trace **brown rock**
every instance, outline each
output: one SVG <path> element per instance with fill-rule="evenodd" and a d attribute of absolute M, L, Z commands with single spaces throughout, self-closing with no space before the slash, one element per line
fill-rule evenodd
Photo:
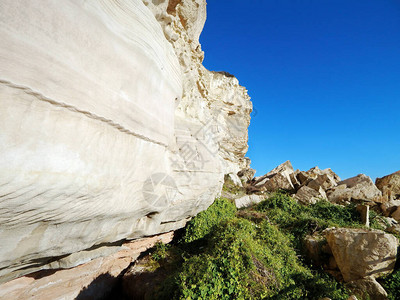
<path fill-rule="evenodd" d="M 297 178 L 301 185 L 305 185 L 313 179 L 313 178 L 306 173 L 307 172 L 301 171 L 297 174 Z"/>
<path fill-rule="evenodd" d="M 349 202 L 353 200 L 382 202 L 382 194 L 374 184 L 371 179 L 371 178 L 363 174 L 360 174 L 356 176 L 343 181 L 339 182 L 337 187 L 333 188 L 329 191 L 327 193 L 329 201 L 337 203 Z"/>
<path fill-rule="evenodd" d="M 306 172 L 310 177 L 315 178 L 319 175 L 327 175 L 332 178 L 332 180 L 336 183 L 340 181 L 341 180 L 340 177 L 329 168 L 322 170 L 317 166 L 313 168 L 312 168 Z"/>
<path fill-rule="evenodd" d="M 400 207 L 400 200 L 389 200 L 389 201 L 382 203 L 380 207 L 381 207 L 382 211 L 385 216 L 389 216 L 394 212 L 395 212 L 398 207 Z"/>
<path fill-rule="evenodd" d="M 377 277 L 389 273 L 393 271 L 396 260 L 398 242 L 396 238 L 392 235 L 379 230 L 354 229 L 340 228 L 331 228 L 324 231 L 329 245 L 345 281 L 348 282 L 355 280 L 361 279 L 368 276 Z"/>
<path fill-rule="evenodd" d="M 391 174 L 383 177 L 381 178 L 377 178 L 375 182 L 375 183 L 379 190 L 381 190 L 384 197 L 388 200 L 399 199 L 400 197 L 400 171 Z"/>
<path fill-rule="evenodd" d="M 302 186 L 297 192 L 295 195 L 295 199 L 302 203 L 307 205 L 310 204 L 314 204 L 318 201 L 325 198 L 326 200 L 326 196 L 323 190 L 317 191 L 307 186 Z"/>
<path fill-rule="evenodd" d="M 322 190 L 327 190 L 336 186 L 337 184 L 331 176 L 327 174 L 322 174 L 324 175 L 317 175 L 317 177 L 309 182 L 307 185 L 309 187 L 314 189 L 318 191 L 320 187 L 324 189 Z"/>
<path fill-rule="evenodd" d="M 357 210 L 360 214 L 363 225 L 366 225 L 364 226 L 369 227 L 369 207 L 370 206 L 361 204 L 356 207 Z"/>
<path fill-rule="evenodd" d="M 251 168 L 247 168 L 242 170 L 237 173 L 238 177 L 244 182 L 247 182 L 251 180 L 254 176 L 256 172 L 257 171 Z"/>
<path fill-rule="evenodd" d="M 267 191 L 272 192 L 279 191 L 277 190 L 281 189 L 289 191 L 293 190 L 294 188 L 289 178 L 280 173 L 278 173 L 274 175 L 264 184 L 264 189 Z"/>
<path fill-rule="evenodd" d="M 391 215 L 392 218 L 399 222 L 400 220 L 400 205 Z"/>
<path fill-rule="evenodd" d="M 299 189 L 301 185 L 297 178 L 297 176 L 300 172 L 301 171 L 297 170 L 295 172 L 290 174 L 290 179 L 292 184 L 297 191 L 298 187 Z"/>
<path fill-rule="evenodd" d="M 361 299 L 376 300 L 388 300 L 387 293 L 379 283 L 372 277 L 368 277 L 366 278 L 365 278 L 354 281 L 349 282 L 346 286 Z"/>

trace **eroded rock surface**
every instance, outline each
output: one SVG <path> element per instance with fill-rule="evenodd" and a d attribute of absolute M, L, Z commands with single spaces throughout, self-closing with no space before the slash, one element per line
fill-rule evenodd
<path fill-rule="evenodd" d="M 331 249 L 337 264 L 346 282 L 357 280 L 367 277 L 375 278 L 393 271 L 396 261 L 398 242 L 396 238 L 392 235 L 379 230 L 354 229 L 340 228 L 331 228 L 324 231 L 327 241 Z"/>
<path fill-rule="evenodd" d="M 202 66 L 203 55 L 198 40 L 206 18 L 205 0 L 157 1 L 126 0 L 118 1 L 58 1 L 46 0 L 36 3 L 17 0 L 5 0 L 0 3 L 0 98 L 0 249 L 0 282 L 45 268 L 71 267 L 107 253 L 86 251 L 84 256 L 77 255 L 84 250 L 126 239 L 130 240 L 181 228 L 191 216 L 208 207 L 221 190 L 224 174 L 235 173 L 246 167 L 247 133 L 252 106 L 246 91 L 232 75 L 221 72 L 210 72 Z"/>
<path fill-rule="evenodd" d="M 361 201 L 365 201 L 382 202 L 382 193 L 375 185 L 372 181 L 370 177 L 363 174 L 360 174 L 356 176 L 339 182 L 338 183 L 337 187 L 333 188 L 327 193 L 329 201 L 336 203 L 340 203 L 349 202 L 355 200 Z"/>
<path fill-rule="evenodd" d="M 383 300 L 387 300 L 388 298 L 387 292 L 384 289 L 373 277 L 368 277 L 366 278 L 357 280 L 350 282 L 346 285 L 353 293 L 357 294 L 360 298 L 360 299 Z"/>
<path fill-rule="evenodd" d="M 386 199 L 387 200 L 389 200 L 400 199 L 400 171 L 391 174 L 383 177 L 381 178 L 377 178 L 375 182 L 376 185 Z"/>
<path fill-rule="evenodd" d="M 171 232 L 156 236 L 123 243 L 122 245 L 115 246 L 114 253 L 104 257 L 99 257 L 72 269 L 61 269 L 42 271 L 26 276 L 21 277 L 0 285 L 0 299 L 27 300 L 25 299 L 44 300 L 67 299 L 100 299 L 110 293 L 120 273 L 124 270 L 142 253 L 153 246 L 157 242 L 169 243 L 174 235 Z"/>

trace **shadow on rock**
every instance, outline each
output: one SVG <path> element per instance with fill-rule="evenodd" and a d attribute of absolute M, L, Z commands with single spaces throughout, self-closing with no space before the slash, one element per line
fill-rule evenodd
<path fill-rule="evenodd" d="M 110 295 L 112 292 L 114 287 L 117 283 L 118 278 L 113 276 L 108 273 L 104 273 L 106 274 L 102 274 L 95 279 L 86 287 L 82 289 L 76 298 L 76 300 L 86 300 L 109 299 Z M 112 299 L 118 299 L 117 297 Z"/>

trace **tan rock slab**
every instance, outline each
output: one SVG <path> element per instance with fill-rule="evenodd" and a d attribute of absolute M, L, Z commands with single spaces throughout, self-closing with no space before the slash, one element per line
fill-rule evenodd
<path fill-rule="evenodd" d="M 21 277 L 0 285 L 0 299 L 26 300 L 27 299 L 38 300 L 75 299 L 78 295 L 84 299 L 99 299 L 110 292 L 116 281 L 117 276 L 133 262 L 140 254 L 153 246 L 157 242 L 169 243 L 173 237 L 173 232 L 142 239 L 123 244 L 119 251 L 109 256 L 95 259 L 89 262 L 70 269 L 53 270 L 43 270 L 30 275 Z"/>
<path fill-rule="evenodd" d="M 381 178 L 377 178 L 375 182 L 375 183 L 378 188 L 378 189 L 382 191 L 384 197 L 388 200 L 396 199 L 400 198 L 400 171 L 391 174 L 383 177 Z"/>
<path fill-rule="evenodd" d="M 348 282 L 364 278 L 369 276 L 375 278 L 393 271 L 396 261 L 398 241 L 395 236 L 379 230 L 353 229 L 340 228 L 331 228 L 324 231 L 329 245 L 345 281 Z"/>
<path fill-rule="evenodd" d="M 367 300 L 367 299 L 372 300 L 387 300 L 388 298 L 387 292 L 384 289 L 373 277 L 368 277 L 366 278 L 365 278 L 349 282 L 346 286 L 354 293 L 359 296 L 360 299 Z"/>

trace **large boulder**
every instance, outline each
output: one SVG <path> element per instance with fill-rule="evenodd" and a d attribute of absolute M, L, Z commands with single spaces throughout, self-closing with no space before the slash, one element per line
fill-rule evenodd
<path fill-rule="evenodd" d="M 318 201 L 322 199 L 326 199 L 326 195 L 324 190 L 320 187 L 319 190 L 316 190 L 307 186 L 302 186 L 296 193 L 294 198 L 300 202 L 307 205 L 308 204 L 314 204 Z"/>
<path fill-rule="evenodd" d="M 294 187 L 291 180 L 291 176 L 294 172 L 293 168 L 290 161 L 286 161 L 272 170 L 266 174 L 262 176 L 254 178 L 250 185 L 259 190 L 264 191 L 273 192 L 281 189 L 289 191 L 293 191 Z"/>
<path fill-rule="evenodd" d="M 346 284 L 347 289 L 348 288 L 362 300 L 387 300 L 388 298 L 387 292 L 384 289 L 373 277 L 368 277 L 350 282 Z"/>
<path fill-rule="evenodd" d="M 400 171 L 391 174 L 383 177 L 381 178 L 377 178 L 375 182 L 377 188 L 381 191 L 383 195 L 387 200 L 400 199 Z"/>
<path fill-rule="evenodd" d="M 107 246 L 123 240 L 132 240 L 180 228 L 194 215 L 207 208 L 221 191 L 224 174 L 234 174 L 246 167 L 247 133 L 252 107 L 247 92 L 232 75 L 220 72 L 210 72 L 201 65 L 204 55 L 198 40 L 206 18 L 206 0 L 151 1 L 146 0 L 95 1 L 47 0 L 36 2 L 17 0 L 3 0 L 0 5 L 0 212 L 0 282 L 46 268 L 70 268 L 101 254 L 98 250 L 101 245 L 105 255 Z M 83 258 L 75 254 L 86 251 Z"/>
<path fill-rule="evenodd" d="M 370 177 L 363 174 L 358 174 L 360 175 L 338 182 L 338 186 L 333 188 L 329 190 L 327 194 L 329 201 L 337 203 L 349 202 L 353 200 L 366 201 L 382 202 L 382 193 L 375 185 L 372 181 Z"/>
<path fill-rule="evenodd" d="M 339 268 L 346 282 L 362 279 L 366 277 L 371 277 L 375 278 L 393 271 L 396 261 L 398 242 L 395 236 L 379 230 L 353 229 L 341 228 L 329 228 L 324 231 L 328 243 Z"/>
<path fill-rule="evenodd" d="M 98 257 L 91 260 L 89 257 L 81 262 L 80 266 L 69 269 L 65 269 L 55 268 L 55 270 L 40 271 L 29 276 L 23 276 L 0 285 L 0 299 L 24 300 L 28 299 L 33 300 L 90 299 L 105 299 L 118 281 L 119 275 L 130 266 L 131 263 L 143 253 L 154 246 L 157 242 L 170 243 L 173 237 L 173 232 L 163 234 L 128 242 L 125 242 L 120 245 L 114 245 L 114 250 L 110 247 L 104 246 L 98 248 Z M 106 249 L 108 256 L 100 252 Z"/>

